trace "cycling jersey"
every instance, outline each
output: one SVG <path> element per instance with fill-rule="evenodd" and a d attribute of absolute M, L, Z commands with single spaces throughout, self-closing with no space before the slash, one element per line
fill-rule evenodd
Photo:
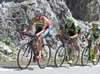
<path fill-rule="evenodd" d="M 35 15 L 32 19 L 33 23 L 35 22 L 36 24 L 36 28 L 37 26 L 36 30 L 37 29 L 35 33 L 36 34 L 41 31 L 44 26 L 45 28 L 45 32 L 42 34 L 41 35 L 42 37 L 46 37 L 50 31 L 51 30 L 50 25 L 50 23 L 48 19 L 44 16 L 40 16 L 38 20 L 36 16 Z"/>
<path fill-rule="evenodd" d="M 99 38 L 98 37 L 100 36 L 100 29 L 98 28 L 97 28 L 95 33 L 93 33 L 93 28 L 91 28 L 90 30 L 89 28 L 88 35 L 90 34 L 90 38 L 91 40 L 95 40 Z"/>
<path fill-rule="evenodd" d="M 37 26 L 41 27 L 45 26 L 49 26 L 50 24 L 49 20 L 44 16 L 40 16 L 38 20 L 36 18 L 38 17 L 34 16 L 32 19 L 32 21 L 36 23 Z"/>
<path fill-rule="evenodd" d="M 67 24 L 65 24 L 64 29 L 66 30 L 66 34 L 69 34 L 69 36 L 72 36 L 76 34 L 77 32 L 78 34 L 78 28 L 76 23 L 75 25 L 75 21 L 72 25 L 72 27 L 70 28 L 67 27 Z"/>

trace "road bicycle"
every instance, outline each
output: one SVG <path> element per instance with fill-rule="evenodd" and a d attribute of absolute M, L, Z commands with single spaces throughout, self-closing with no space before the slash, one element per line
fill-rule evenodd
<path fill-rule="evenodd" d="M 37 61 L 38 66 L 42 69 L 46 67 L 49 63 L 50 58 L 51 54 L 51 51 L 49 46 L 47 45 L 49 44 L 46 44 L 43 42 L 41 54 L 41 59 L 37 60 L 36 61 L 35 56 L 39 53 L 36 52 L 38 44 L 37 41 L 37 37 L 33 35 L 27 33 L 23 34 L 32 38 L 28 41 L 28 42 L 21 46 L 18 52 L 17 58 L 17 62 L 18 66 L 20 69 L 24 69 L 28 67 L 30 64 L 33 57 L 33 62 L 36 62 Z"/>
<path fill-rule="evenodd" d="M 93 61 L 92 56 L 93 58 L 94 50 L 94 45 L 95 47 L 94 41 L 88 41 L 88 43 L 87 48 L 86 46 L 82 52 L 81 61 L 81 62 L 83 66 L 87 65 L 90 60 L 93 64 L 93 65 L 97 65 L 99 61 L 100 57 L 100 43 L 99 45 L 97 49 L 98 49 L 97 52 L 96 56 L 95 54 L 96 60 L 97 61 Z"/>
<path fill-rule="evenodd" d="M 69 39 L 64 39 L 63 36 L 59 36 L 61 41 L 62 41 L 62 43 L 57 49 L 55 55 L 54 62 L 56 67 L 58 67 L 62 66 L 62 65 L 64 62 L 65 59 L 68 63 L 69 59 L 69 58 L 71 50 L 70 46 L 71 44 L 71 40 Z M 78 61 L 80 52 L 78 45 L 77 47 L 77 42 L 75 45 L 74 56 L 73 54 L 72 59 L 73 63 L 71 64 L 70 65 L 70 66 L 74 66 Z M 63 37 L 64 40 L 62 40 Z"/>

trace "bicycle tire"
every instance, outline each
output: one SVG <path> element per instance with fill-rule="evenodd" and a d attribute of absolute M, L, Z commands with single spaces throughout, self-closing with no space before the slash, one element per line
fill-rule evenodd
<path fill-rule="evenodd" d="M 89 48 L 85 48 L 82 52 L 81 61 L 82 65 L 85 66 L 88 64 L 89 58 Z"/>
<path fill-rule="evenodd" d="M 32 50 L 29 44 L 27 43 L 25 44 L 19 49 L 17 57 L 17 62 L 18 66 L 20 69 L 24 69 L 28 67 L 31 61 L 32 57 Z"/>
<path fill-rule="evenodd" d="M 74 54 L 72 60 L 73 61 L 71 65 L 72 66 L 76 65 L 79 59 L 80 51 L 78 46 L 75 46 Z"/>
<path fill-rule="evenodd" d="M 98 47 L 98 51 L 96 55 L 96 60 L 97 61 L 93 62 L 93 65 L 97 65 L 99 63 L 100 57 L 100 47 Z"/>
<path fill-rule="evenodd" d="M 54 59 L 54 63 L 56 67 L 62 67 L 60 66 L 64 63 L 65 55 L 65 49 L 63 45 L 61 45 L 57 48 Z M 59 60 L 59 58 L 60 58 L 60 59 Z"/>
<path fill-rule="evenodd" d="M 49 63 L 51 55 L 51 51 L 49 46 L 46 44 L 45 43 L 42 47 L 41 55 L 41 59 L 37 60 L 38 65 L 42 70 L 43 68 L 44 70 L 45 66 L 46 68 Z"/>

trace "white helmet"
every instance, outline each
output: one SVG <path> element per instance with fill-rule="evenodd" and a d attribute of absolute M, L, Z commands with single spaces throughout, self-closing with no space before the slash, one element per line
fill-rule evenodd
<path fill-rule="evenodd" d="M 34 15 L 37 16 L 41 16 L 42 15 L 42 11 L 40 9 L 36 9 Z"/>

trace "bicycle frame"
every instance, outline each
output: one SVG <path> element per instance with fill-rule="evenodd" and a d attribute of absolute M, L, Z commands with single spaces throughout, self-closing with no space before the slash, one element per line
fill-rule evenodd
<path fill-rule="evenodd" d="M 24 45 L 22 45 L 22 47 L 19 49 L 18 55 L 17 55 L 17 64 L 18 64 L 18 66 L 20 69 L 24 69 L 28 67 L 32 59 L 33 56 L 33 62 L 36 62 L 37 61 L 39 67 L 42 68 L 42 69 L 45 68 L 48 64 L 49 63 L 50 57 L 51 56 L 51 50 L 50 50 L 50 47 L 48 45 L 43 43 L 42 48 L 43 50 L 41 51 L 41 59 L 38 60 L 35 57 L 38 54 L 35 48 L 35 46 L 34 45 L 36 45 L 36 46 L 39 44 L 37 43 L 37 38 L 34 36 L 30 34 L 28 34 L 28 33 L 24 34 L 25 35 L 32 38 L 26 43 Z M 28 62 L 25 62 L 25 65 L 22 64 L 23 62 L 26 59 Z M 20 60 L 20 56 L 21 56 L 21 60 Z M 23 57 L 25 57 L 23 58 Z M 24 59 L 24 58 L 26 58 Z M 23 67 L 24 66 L 24 67 Z"/>
<path fill-rule="evenodd" d="M 94 46 L 93 41 L 90 41 L 90 42 L 87 47 L 88 48 L 89 48 L 88 52 L 89 50 L 89 58 L 92 62 L 92 56 L 94 52 Z"/>

